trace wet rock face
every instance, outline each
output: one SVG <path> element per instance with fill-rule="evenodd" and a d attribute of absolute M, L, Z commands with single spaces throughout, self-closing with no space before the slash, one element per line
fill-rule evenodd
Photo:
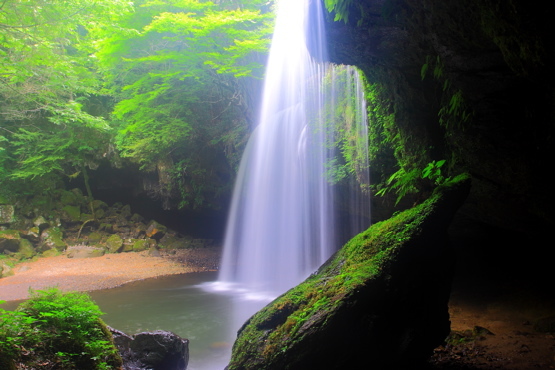
<path fill-rule="evenodd" d="M 553 21 L 529 2 L 522 0 L 490 1 L 477 0 L 437 1 L 380 0 L 376 1 L 353 0 L 349 23 L 333 22 L 333 16 L 328 17 L 327 28 L 331 62 L 356 65 L 364 72 L 370 84 L 377 84 L 380 88 L 382 102 L 394 113 L 394 126 L 400 137 L 407 138 L 400 149 L 394 148 L 409 164 L 428 155 L 424 163 L 447 158 L 452 171 L 449 175 L 467 171 L 473 176 L 473 187 L 467 200 L 460 210 L 451 229 L 457 235 L 472 235 L 476 241 L 495 234 L 495 241 L 475 251 L 488 250 L 490 255 L 502 254 L 510 266 L 508 270 L 525 265 L 536 266 L 530 271 L 545 270 L 545 277 L 553 280 L 546 271 L 551 270 L 549 252 L 541 241 L 551 239 L 547 232 L 555 227 L 554 202 L 550 181 L 538 180 L 546 174 L 546 164 L 554 162 L 555 119 L 555 74 L 553 69 L 554 55 L 551 51 Z M 496 241 L 515 234 L 535 247 L 533 253 L 523 253 L 518 247 Z M 388 178 L 390 174 L 372 173 L 372 179 Z M 467 121 L 456 115 L 457 108 L 468 114 Z M 358 24 L 361 14 L 357 8 L 363 9 L 364 19 Z M 376 218 L 377 212 L 373 212 L 374 222 L 388 217 Z M 372 168 L 380 168 L 376 159 Z M 373 211 L 382 208 L 381 202 Z"/>
<path fill-rule="evenodd" d="M 119 351 L 124 362 L 124 370 L 186 370 L 189 359 L 188 340 L 182 338 L 171 332 L 158 330 L 153 332 L 146 332 L 140 333 L 130 336 L 116 329 L 110 328 L 115 343 Z"/>

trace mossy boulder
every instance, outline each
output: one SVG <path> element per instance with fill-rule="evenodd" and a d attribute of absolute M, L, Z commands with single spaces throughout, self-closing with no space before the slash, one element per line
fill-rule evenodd
<path fill-rule="evenodd" d="M 11 265 L 9 263 L 0 260 L 0 278 L 9 276 L 14 275 L 13 269 Z"/>
<path fill-rule="evenodd" d="M 15 230 L 0 230 L 0 253 L 4 251 L 12 252 L 16 252 L 19 247 L 19 242 L 21 238 L 19 231 Z"/>
<path fill-rule="evenodd" d="M 141 223 L 145 221 L 144 217 L 136 213 L 135 213 L 131 216 L 130 221 L 138 223 Z"/>
<path fill-rule="evenodd" d="M 97 219 L 101 219 L 105 217 L 106 213 L 107 212 L 103 209 L 95 209 L 95 215 Z"/>
<path fill-rule="evenodd" d="M 103 201 L 99 200 L 93 200 L 92 204 L 96 212 L 100 210 L 104 210 L 104 211 L 108 210 L 109 206 Z"/>
<path fill-rule="evenodd" d="M 111 253 L 115 253 L 119 252 L 122 248 L 123 244 L 123 240 L 119 235 L 115 234 L 112 234 L 106 241 L 106 246 L 109 252 Z"/>
<path fill-rule="evenodd" d="M 159 240 L 164 236 L 167 231 L 167 227 L 161 224 L 156 221 L 152 220 L 153 221 L 150 221 L 146 228 L 146 235 L 147 237 Z"/>
<path fill-rule="evenodd" d="M 102 233 L 97 231 L 94 231 L 89 234 L 87 240 L 88 238 L 89 243 L 94 244 L 99 243 L 105 236 L 106 235 Z"/>
<path fill-rule="evenodd" d="M 154 240 L 150 239 L 133 239 L 132 250 L 136 252 L 141 251 L 143 251 L 149 249 L 152 245 L 156 243 Z"/>
<path fill-rule="evenodd" d="M 39 227 L 35 226 L 28 229 L 25 234 L 25 237 L 33 242 L 38 242 L 40 238 L 41 231 L 40 231 Z"/>
<path fill-rule="evenodd" d="M 85 222 L 94 219 L 93 215 L 92 214 L 82 213 L 81 213 L 79 222 Z"/>
<path fill-rule="evenodd" d="M 13 205 L 0 205 L 0 224 L 9 224 L 15 221 L 14 217 L 15 213 Z"/>
<path fill-rule="evenodd" d="M 62 208 L 62 210 L 65 216 L 65 219 L 70 222 L 80 222 L 81 220 L 81 211 L 79 206 L 67 205 Z"/>
<path fill-rule="evenodd" d="M 162 249 L 184 249 L 190 247 L 191 243 L 191 239 L 187 238 L 180 238 L 174 233 L 167 232 L 159 241 L 159 247 Z"/>
<path fill-rule="evenodd" d="M 54 248 L 50 248 L 52 249 L 47 249 L 42 251 L 42 254 L 41 252 L 42 257 L 52 257 L 60 255 L 61 253 L 58 249 Z"/>
<path fill-rule="evenodd" d="M 100 223 L 99 228 L 100 231 L 104 231 L 108 233 L 112 233 L 113 231 L 113 225 L 109 223 Z"/>
<path fill-rule="evenodd" d="M 50 223 L 42 216 L 37 216 L 33 221 L 33 225 L 41 230 L 46 228 L 50 226 Z"/>
<path fill-rule="evenodd" d="M 120 216 L 126 219 L 128 219 L 132 216 L 131 209 L 130 205 L 126 205 L 122 207 L 120 211 Z"/>
<path fill-rule="evenodd" d="M 140 222 L 132 224 L 132 230 L 130 230 L 131 234 L 130 235 L 131 237 L 136 239 L 143 238 L 145 237 L 147 226 L 143 223 Z"/>
<path fill-rule="evenodd" d="M 77 206 L 85 203 L 85 199 L 81 190 L 76 188 L 68 191 L 66 190 L 62 190 L 61 192 L 60 201 L 64 206 L 67 205 L 72 205 Z"/>
<path fill-rule="evenodd" d="M 454 260 L 448 241 L 447 229 L 455 213 L 468 195 L 470 184 L 468 177 L 461 176 L 449 184 L 438 188 L 427 201 L 388 220 L 376 224 L 350 241 L 314 274 L 302 283 L 279 297 L 249 319 L 239 331 L 228 369 L 351 369 L 365 367 L 380 369 L 416 368 L 432 354 L 434 348 L 441 344 L 450 332 L 448 305 Z"/>
<path fill-rule="evenodd" d="M 61 251 L 65 250 L 67 246 L 63 239 L 63 232 L 60 228 L 56 227 L 52 227 L 45 230 L 41 233 L 41 242 L 40 244 L 43 251 L 54 248 Z"/>
<path fill-rule="evenodd" d="M 136 239 L 130 239 L 128 238 L 123 240 L 123 245 L 121 251 L 124 252 L 129 252 L 133 251 L 133 247 L 135 240 Z"/>
<path fill-rule="evenodd" d="M 33 257 L 36 253 L 32 243 L 29 240 L 21 238 L 19 242 L 19 247 L 15 256 L 19 259 L 28 259 Z"/>

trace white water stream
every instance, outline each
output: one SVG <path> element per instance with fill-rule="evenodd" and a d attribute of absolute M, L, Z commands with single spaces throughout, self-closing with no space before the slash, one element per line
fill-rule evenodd
<path fill-rule="evenodd" d="M 218 282 L 209 286 L 210 290 L 230 293 L 233 297 L 233 321 L 230 335 L 233 339 L 237 330 L 244 321 L 272 299 L 299 283 L 311 274 L 337 250 L 340 239 L 351 236 L 369 226 L 369 201 L 360 191 L 361 184 L 368 184 L 366 111 L 360 79 L 355 68 L 319 62 L 326 60 L 321 2 L 306 0 L 279 0 L 277 7 L 277 18 L 266 72 L 261 113 L 258 125 L 251 137 L 243 156 L 235 187 L 226 231 L 223 260 Z M 362 160 L 352 172 L 346 171 L 345 177 L 351 176 L 355 195 L 337 194 L 328 172 L 336 172 L 338 129 L 344 132 L 342 151 L 356 152 Z M 342 213 L 350 216 L 340 218 L 335 204 L 339 201 L 343 206 Z"/>

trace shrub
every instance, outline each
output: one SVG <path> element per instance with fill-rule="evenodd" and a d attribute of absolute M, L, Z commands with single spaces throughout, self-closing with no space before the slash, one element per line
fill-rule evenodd
<path fill-rule="evenodd" d="M 57 288 L 49 288 L 45 290 L 30 291 L 30 299 L 23 303 L 13 312 L 0 309 L 0 356 L 6 364 L 2 363 L 3 368 L 16 368 L 11 363 L 23 364 L 23 368 L 52 367 L 59 369 L 69 369 L 90 370 L 119 368 L 122 364 L 121 359 L 113 343 L 112 336 L 100 317 L 103 313 L 87 294 L 76 292 L 63 293 Z"/>

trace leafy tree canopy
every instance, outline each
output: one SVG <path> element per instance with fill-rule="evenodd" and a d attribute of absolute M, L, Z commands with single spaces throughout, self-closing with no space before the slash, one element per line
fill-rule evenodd
<path fill-rule="evenodd" d="M 123 0 L 2 0 L 0 6 L 0 191 L 21 193 L 27 184 L 38 183 L 44 188 L 66 176 L 75 176 L 88 168 L 94 168 L 102 158 L 119 154 L 141 164 L 143 169 L 159 171 L 159 183 L 154 192 L 166 198 L 181 199 L 181 207 L 204 205 L 230 182 L 230 173 L 238 160 L 251 118 L 249 88 L 261 75 L 271 30 L 271 1 L 251 0 L 202 1 L 196 0 L 140 0 L 134 3 Z"/>
<path fill-rule="evenodd" d="M 102 117 L 90 113 L 91 97 L 98 92 L 100 79 L 95 69 L 95 60 L 89 52 L 92 46 L 91 32 L 99 27 L 108 27 L 113 20 L 132 9 L 128 2 L 120 0 L 4 0 L 0 5 L 0 169 L 3 191 L 12 186 L 21 191 L 21 183 L 14 185 L 9 180 L 40 178 L 48 177 L 56 172 L 67 173 L 99 156 L 109 142 L 107 134 L 109 126 Z"/>
<path fill-rule="evenodd" d="M 222 160 L 216 153 L 221 152 L 228 154 L 228 164 L 235 166 L 234 150 L 225 150 L 241 145 L 249 117 L 245 115 L 247 94 L 243 81 L 262 75 L 261 55 L 267 51 L 269 40 L 271 15 L 256 9 L 257 2 L 251 1 L 249 6 L 237 7 L 193 0 L 157 0 L 143 2 L 133 14 L 128 15 L 117 32 L 108 35 L 99 42 L 100 48 L 97 56 L 106 73 L 109 92 L 119 100 L 112 114 L 117 127 L 116 143 L 123 156 L 131 158 L 141 164 L 144 170 L 158 170 L 160 182 L 155 192 L 166 198 L 174 196 L 178 191 L 182 206 L 200 206 L 229 184 L 229 178 L 221 175 L 230 170 L 222 168 Z"/>

